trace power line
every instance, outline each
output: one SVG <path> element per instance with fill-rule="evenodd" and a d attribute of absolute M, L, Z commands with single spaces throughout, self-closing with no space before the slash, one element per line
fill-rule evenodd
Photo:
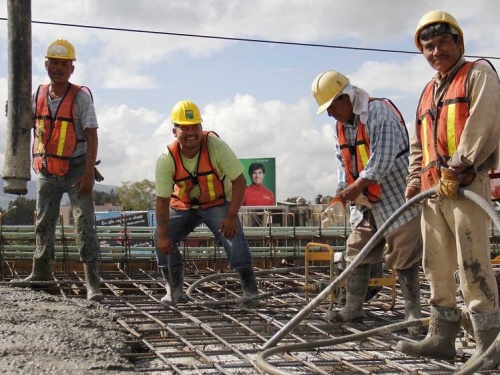
<path fill-rule="evenodd" d="M 419 55 L 421 52 L 389 49 L 369 48 L 321 44 L 292 42 L 271 40 L 247 38 L 242 38 L 221 36 L 213 35 L 199 34 L 179 33 L 160 31 L 147 30 L 124 28 L 109 27 L 89 25 L 63 23 L 43 21 L 34 21 L 30 21 L 35 24 L 91 29 L 111 31 L 115 31 L 139 33 L 158 35 L 164 35 L 181 37 L 185 37 L 233 41 L 284 45 L 306 47 L 327 48 L 374 52 L 391 53 L 410 54 Z M 465 57 L 474 58 L 482 58 L 500 60 L 500 57 L 490 56 L 464 55 Z M 0 18 L 3 21 L 7 21 L 7 18 Z"/>

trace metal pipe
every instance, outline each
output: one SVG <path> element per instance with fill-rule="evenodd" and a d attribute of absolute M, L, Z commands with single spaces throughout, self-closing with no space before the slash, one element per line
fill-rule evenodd
<path fill-rule="evenodd" d="M 8 0 L 7 6 L 8 16 L 8 89 L 7 126 L 6 149 L 2 177 L 5 182 L 3 189 L 5 193 L 23 195 L 27 195 L 27 181 L 31 180 L 30 169 L 30 151 L 32 120 L 32 76 L 31 11 L 31 0 L 20 1 L 16 0 Z"/>

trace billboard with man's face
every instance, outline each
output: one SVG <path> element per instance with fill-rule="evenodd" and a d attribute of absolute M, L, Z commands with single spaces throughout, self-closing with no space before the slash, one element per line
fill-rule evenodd
<path fill-rule="evenodd" d="M 243 206 L 272 206 L 276 205 L 276 183 L 275 162 L 275 158 L 250 158 L 246 159 L 239 159 L 244 168 L 244 175 L 247 183 L 246 184 L 245 197 L 243 202 Z"/>

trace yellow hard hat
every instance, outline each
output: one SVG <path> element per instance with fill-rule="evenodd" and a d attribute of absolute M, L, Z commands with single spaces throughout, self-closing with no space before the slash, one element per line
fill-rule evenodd
<path fill-rule="evenodd" d="M 312 93 L 318 105 L 317 114 L 320 114 L 326 110 L 331 104 L 333 100 L 337 98 L 344 88 L 349 82 L 348 78 L 342 74 L 331 69 L 330 71 L 326 71 L 318 75 L 314 80 L 312 84 Z"/>
<path fill-rule="evenodd" d="M 76 57 L 75 50 L 72 44 L 66 40 L 62 39 L 57 39 L 50 44 L 47 49 L 46 58 L 63 59 L 69 60 L 76 61 Z"/>
<path fill-rule="evenodd" d="M 203 120 L 201 117 L 199 109 L 197 105 L 192 102 L 187 100 L 183 100 L 176 103 L 172 110 L 171 115 L 171 121 L 173 124 L 186 125 L 196 125 L 201 124 Z"/>
<path fill-rule="evenodd" d="M 463 32 L 458 23 L 456 19 L 450 14 L 446 12 L 439 10 L 435 10 L 429 12 L 422 17 L 419 22 L 415 33 L 414 40 L 416 47 L 422 52 L 422 46 L 420 40 L 420 34 L 423 29 L 428 26 L 432 24 L 439 23 L 445 23 L 455 28 L 459 34 L 462 40 L 462 54 L 464 51 L 464 43 Z"/>

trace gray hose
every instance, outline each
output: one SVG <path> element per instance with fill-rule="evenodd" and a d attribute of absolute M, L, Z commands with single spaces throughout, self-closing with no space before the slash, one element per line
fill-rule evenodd
<path fill-rule="evenodd" d="M 264 345 L 264 350 L 258 357 L 257 363 L 259 368 L 269 370 L 273 374 L 285 374 L 271 366 L 264 360 L 277 352 L 288 351 L 295 345 L 289 345 L 271 350 L 284 336 L 290 332 L 314 309 L 338 286 L 367 255 L 383 236 L 385 232 L 402 213 L 416 204 L 436 194 L 436 189 L 434 188 L 425 191 L 412 198 L 392 214 L 390 218 L 384 223 L 351 263 L 335 280 L 293 318 Z M 500 352 L 500 333 L 490 346 L 484 353 L 462 369 L 456 373 L 462 375 L 471 374 L 480 369 L 490 361 L 495 360 Z M 494 223 L 497 228 L 500 229 L 500 219 L 496 212 L 490 203 L 485 200 L 479 195 L 469 190 L 459 189 L 459 194 L 477 204 L 487 213 Z M 375 334 L 376 329 L 365 332 Z M 347 337 L 354 340 L 353 335 Z M 413 320 L 406 323 L 413 323 Z"/>
<path fill-rule="evenodd" d="M 266 362 L 266 359 L 274 355 L 302 350 L 308 350 L 320 347 L 336 345 L 348 342 L 364 340 L 365 339 L 372 336 L 382 336 L 394 331 L 405 329 L 411 327 L 416 327 L 428 325 L 429 318 L 416 319 L 418 320 L 405 321 L 381 327 L 358 333 L 330 339 L 285 345 L 277 347 L 270 348 L 259 353 L 255 360 L 258 368 L 270 374 L 277 375 L 290 375 L 290 371 L 283 371 L 273 366 Z"/>
<path fill-rule="evenodd" d="M 197 305 L 208 306 L 218 306 L 238 304 L 244 304 L 256 300 L 260 300 L 291 293 L 304 292 L 305 288 L 304 286 L 295 286 L 278 289 L 270 292 L 262 293 L 254 296 L 223 300 L 203 301 L 195 299 L 192 295 L 193 291 L 200 285 L 210 281 L 232 277 L 238 278 L 238 274 L 234 272 L 229 273 L 222 273 L 209 275 L 198 280 L 189 286 L 186 292 L 186 298 Z M 253 275 L 257 276 L 266 274 L 287 273 L 299 271 L 303 271 L 305 267 L 293 267 L 274 269 L 269 270 L 255 271 Z M 330 268 L 323 266 L 310 267 L 316 270 Z M 313 285 L 313 287 L 320 288 L 322 285 Z"/>
<path fill-rule="evenodd" d="M 397 219 L 401 214 L 411 207 L 417 204 L 436 193 L 436 189 L 430 189 L 419 194 L 409 200 L 391 215 L 388 220 L 384 223 L 351 263 L 346 268 L 331 284 L 320 293 L 293 318 L 264 345 L 263 349 L 267 349 L 276 345 L 284 336 L 290 332 L 312 311 L 319 306 L 321 302 L 333 292 L 352 272 L 360 263 L 372 249 L 382 238 L 386 231 Z"/>

